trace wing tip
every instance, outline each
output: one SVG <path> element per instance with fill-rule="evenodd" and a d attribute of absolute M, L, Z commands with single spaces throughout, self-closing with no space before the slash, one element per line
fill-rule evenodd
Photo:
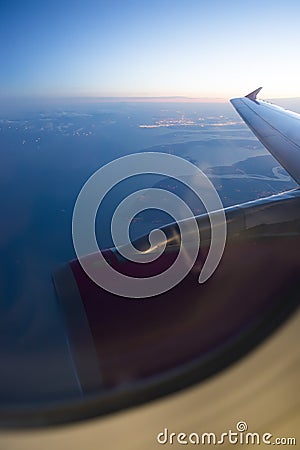
<path fill-rule="evenodd" d="M 255 101 L 257 98 L 258 93 L 261 91 L 262 87 L 260 87 L 258 88 L 247 95 L 245 97 L 251 100 Z"/>

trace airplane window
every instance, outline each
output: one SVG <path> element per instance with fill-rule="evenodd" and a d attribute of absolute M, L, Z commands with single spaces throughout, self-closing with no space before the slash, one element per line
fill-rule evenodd
<path fill-rule="evenodd" d="M 105 103 L 44 105 L 1 113 L 0 124 L 1 161 L 0 282 L 1 297 L 0 312 L 0 421 L 10 425 L 35 425 L 59 422 L 106 413 L 144 402 L 203 380 L 228 366 L 253 348 L 287 318 L 298 305 L 299 264 L 300 200 L 295 181 L 237 119 L 230 104 Z M 72 240 L 72 217 L 76 200 L 84 184 L 97 169 L 120 157 L 148 151 L 178 156 L 203 170 L 215 187 L 226 210 L 227 236 L 225 250 L 218 268 L 207 282 L 199 285 L 198 277 L 208 255 L 212 237 L 210 221 L 203 205 L 191 190 L 178 180 L 152 174 L 134 176 L 115 186 L 103 200 L 96 217 L 96 238 L 110 267 L 129 277 L 145 278 L 160 274 L 176 261 L 181 243 L 180 229 L 170 213 L 151 207 L 148 211 L 145 194 L 133 199 L 139 209 L 130 226 L 130 235 L 134 248 L 153 254 L 154 259 L 146 264 L 129 261 L 114 247 L 110 227 L 115 209 L 124 198 L 142 189 L 149 187 L 180 196 L 195 215 L 202 245 L 188 274 L 171 289 L 149 298 L 126 298 L 101 288 L 92 281 L 79 263 Z M 162 231 L 153 250 L 149 242 L 149 232 L 158 228 Z M 86 254 L 88 264 L 97 265 L 97 255 Z M 194 234 L 187 239 L 186 250 L 193 249 Z M 155 252 L 164 247 L 164 252 L 156 259 Z"/>

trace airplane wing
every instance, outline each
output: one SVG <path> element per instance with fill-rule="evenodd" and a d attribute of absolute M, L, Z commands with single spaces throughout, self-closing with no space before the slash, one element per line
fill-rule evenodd
<path fill-rule="evenodd" d="M 256 136 L 261 142 L 294 179 L 300 185 L 300 115 L 267 102 L 257 99 L 257 95 L 262 88 L 259 88 L 244 97 L 232 99 L 231 102 L 238 113 Z"/>

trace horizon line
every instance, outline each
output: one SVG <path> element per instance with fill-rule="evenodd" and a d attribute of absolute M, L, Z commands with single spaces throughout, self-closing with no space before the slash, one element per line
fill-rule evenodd
<path fill-rule="evenodd" d="M 83 96 L 73 96 L 69 95 L 65 96 L 53 96 L 39 95 L 37 96 L 24 95 L 20 96 L 0 96 L 0 100 L 8 102 L 10 101 L 14 102 L 16 101 L 23 102 L 29 101 L 33 102 L 46 101 L 83 101 L 108 103 L 127 102 L 161 103 L 165 102 L 176 103 L 174 102 L 183 103 L 227 103 L 232 97 L 199 97 L 177 96 L 93 96 L 89 95 Z M 300 99 L 297 95 L 296 97 L 269 97 L 265 100 L 295 100 Z"/>
<path fill-rule="evenodd" d="M 39 101 L 48 100 L 52 101 L 63 100 L 79 100 L 99 102 L 167 102 L 225 102 L 229 100 L 224 97 L 199 97 L 177 96 L 107 96 L 77 95 L 33 95 L 29 95 L 11 96 L 5 95 L 7 96 L 0 96 L 0 100 L 5 101 Z"/>

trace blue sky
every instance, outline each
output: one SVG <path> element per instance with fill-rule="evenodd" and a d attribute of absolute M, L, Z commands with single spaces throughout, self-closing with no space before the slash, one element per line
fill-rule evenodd
<path fill-rule="evenodd" d="M 246 94 L 250 90 L 263 85 L 265 98 L 300 96 L 300 28 L 299 24 L 300 4 L 297 0 L 274 1 L 192 0 L 152 0 L 70 1 L 66 0 L 38 1 L 16 1 L 2 0 L 0 4 L 0 50 L 1 58 L 0 81 L 0 96 L 176 96 L 224 98 Z"/>

